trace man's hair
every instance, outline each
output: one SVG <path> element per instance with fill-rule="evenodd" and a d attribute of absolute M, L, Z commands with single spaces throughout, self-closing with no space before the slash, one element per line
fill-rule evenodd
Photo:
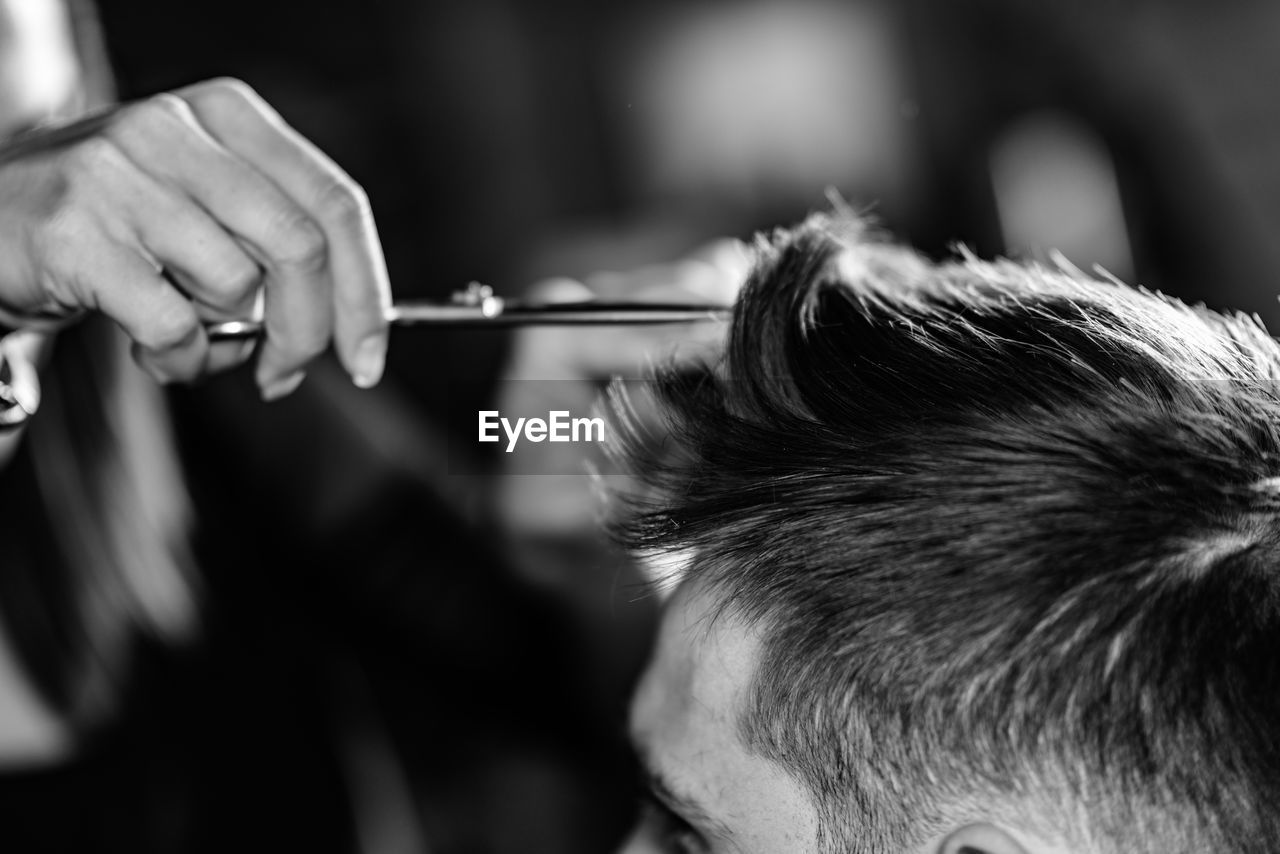
<path fill-rule="evenodd" d="M 957 821 L 1000 818 L 1091 852 L 1275 851 L 1280 829 L 1280 348 L 1254 318 L 1227 316 L 1059 267 L 963 258 L 936 264 L 871 234 L 852 216 L 839 213 L 757 240 L 755 267 L 738 301 L 723 362 L 699 371 L 660 371 L 656 386 L 671 432 L 660 455 L 630 446 L 644 489 L 619 530 L 640 552 L 692 554 L 682 577 L 713 589 L 721 606 L 765 628 L 762 658 L 740 717 L 740 734 L 748 748 L 783 765 L 812 791 L 827 851 L 898 852 Z"/>

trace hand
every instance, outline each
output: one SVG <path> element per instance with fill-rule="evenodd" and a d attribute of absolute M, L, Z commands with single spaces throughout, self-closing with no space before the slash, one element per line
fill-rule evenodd
<path fill-rule="evenodd" d="M 201 323 L 263 314 L 267 333 L 256 364 L 256 382 L 268 400 L 290 393 L 302 380 L 306 364 L 334 342 L 340 360 L 358 386 L 373 386 L 382 375 L 387 342 L 386 310 L 390 297 L 384 261 L 366 196 L 348 175 L 290 127 L 248 85 L 219 79 L 133 103 L 69 127 L 22 137 L 0 149 L 0 307 L 13 318 L 65 317 L 86 310 L 101 311 L 115 320 L 133 340 L 135 360 L 160 381 L 186 381 L 247 359 L 253 346 L 242 342 L 209 343 Z"/>
<path fill-rule="evenodd" d="M 497 411 L 515 416 L 544 415 L 553 410 L 565 410 L 576 416 L 589 415 L 600 397 L 601 382 L 611 378 L 642 379 L 650 366 L 663 362 L 688 363 L 718 356 L 727 330 L 725 322 L 648 326 L 524 327 L 516 337 L 510 362 L 499 388 Z M 598 499 L 587 471 L 601 449 L 591 445 L 541 443 L 534 453 L 503 454 L 505 476 L 497 478 L 496 510 L 506 530 L 518 535 L 575 535 L 596 526 Z M 663 302 L 732 304 L 746 277 L 749 260 L 746 248 L 736 241 L 718 240 L 677 263 L 652 266 L 625 273 L 600 273 L 581 282 L 557 278 L 534 285 L 529 299 L 544 302 L 571 301 L 594 298 Z"/>

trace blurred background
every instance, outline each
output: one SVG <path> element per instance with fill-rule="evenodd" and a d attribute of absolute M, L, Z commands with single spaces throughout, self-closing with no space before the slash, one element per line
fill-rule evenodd
<path fill-rule="evenodd" d="M 547 275 L 576 277 L 673 260 L 709 240 L 795 222 L 836 192 L 900 237 L 936 257 L 961 242 L 983 256 L 1064 254 L 1071 262 L 1194 301 L 1255 312 L 1279 329 L 1280 117 L 1272 93 L 1280 74 L 1280 6 L 1261 0 L 1075 0 L 697 0 L 605 3 L 580 0 L 329 0 L 99 0 L 98 11 L 122 98 L 134 98 L 223 74 L 244 79 L 367 188 L 398 297 L 442 297 L 475 278 L 513 296 Z M 223 606 L 223 650 L 194 669 L 184 714 L 160 712 L 137 725 L 136 745 L 174 728 L 182 750 L 149 760 L 162 781 L 144 811 L 157 851 L 189 844 L 391 852 L 607 852 L 622 837 L 631 815 L 631 766 L 620 737 L 626 696 L 644 657 L 656 610 L 629 564 L 591 536 L 524 544 L 517 555 L 458 529 L 456 505 L 469 500 L 466 485 L 409 486 L 396 468 L 437 474 L 451 428 L 443 410 L 486 400 L 510 347 L 503 334 L 450 333 L 393 336 L 387 387 L 363 403 L 356 427 L 316 402 L 292 401 L 250 428 L 228 415 L 252 395 L 234 380 L 173 398 L 193 474 L 251 470 L 264 480 L 249 496 L 223 486 L 197 488 L 204 552 Z M 294 516 L 307 552 L 284 551 L 271 532 L 234 526 L 218 507 Z M 353 531 L 380 544 L 373 556 L 344 547 Z M 360 452 L 330 453 L 335 433 Z M 331 464 L 316 469 L 304 461 L 317 452 Z M 189 804 L 215 805 L 208 820 Z M 102 783 L 86 770 L 84 792 Z M 243 839 L 260 818 L 269 829 Z"/>

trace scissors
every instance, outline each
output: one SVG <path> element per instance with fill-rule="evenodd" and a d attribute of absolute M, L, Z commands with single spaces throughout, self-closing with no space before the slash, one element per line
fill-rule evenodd
<path fill-rule="evenodd" d="M 422 326 L 488 328 L 539 325 L 647 325 L 727 320 L 732 313 L 728 306 L 707 304 L 582 301 L 562 303 L 531 303 L 497 297 L 489 286 L 472 281 L 465 290 L 455 292 L 447 302 L 416 300 L 393 304 L 385 316 L 392 326 Z M 264 331 L 259 321 L 238 320 L 205 325 L 205 330 L 211 340 L 242 340 L 260 337 Z"/>
<path fill-rule="evenodd" d="M 454 292 L 447 301 L 412 300 L 394 303 L 385 315 L 390 325 L 465 328 L 491 328 L 525 326 L 652 325 L 729 320 L 733 310 L 725 305 L 707 304 L 584 301 L 560 303 L 533 303 L 496 296 L 489 286 L 473 281 L 465 289 Z M 17 400 L 10 385 L 10 369 L 0 353 L 0 433 L 16 429 L 35 413 Z M 211 341 L 254 340 L 266 334 L 263 322 L 255 319 L 205 323 L 205 331 Z"/>

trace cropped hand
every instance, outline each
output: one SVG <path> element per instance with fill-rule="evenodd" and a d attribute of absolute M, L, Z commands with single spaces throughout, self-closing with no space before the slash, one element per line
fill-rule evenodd
<path fill-rule="evenodd" d="M 136 361 L 160 381 L 187 381 L 248 359 L 252 347 L 242 342 L 208 342 L 203 322 L 251 317 L 260 311 L 267 331 L 256 364 L 256 381 L 268 400 L 291 392 L 303 378 L 306 364 L 333 344 L 341 361 L 357 385 L 371 387 L 382 375 L 387 342 L 386 309 L 391 301 L 384 260 L 365 193 L 345 172 L 294 130 L 247 85 L 235 80 L 214 80 L 126 105 L 69 126 L 27 134 L 0 148 L 0 317 L 12 325 L 100 310 L 117 322 L 132 339 Z"/>

